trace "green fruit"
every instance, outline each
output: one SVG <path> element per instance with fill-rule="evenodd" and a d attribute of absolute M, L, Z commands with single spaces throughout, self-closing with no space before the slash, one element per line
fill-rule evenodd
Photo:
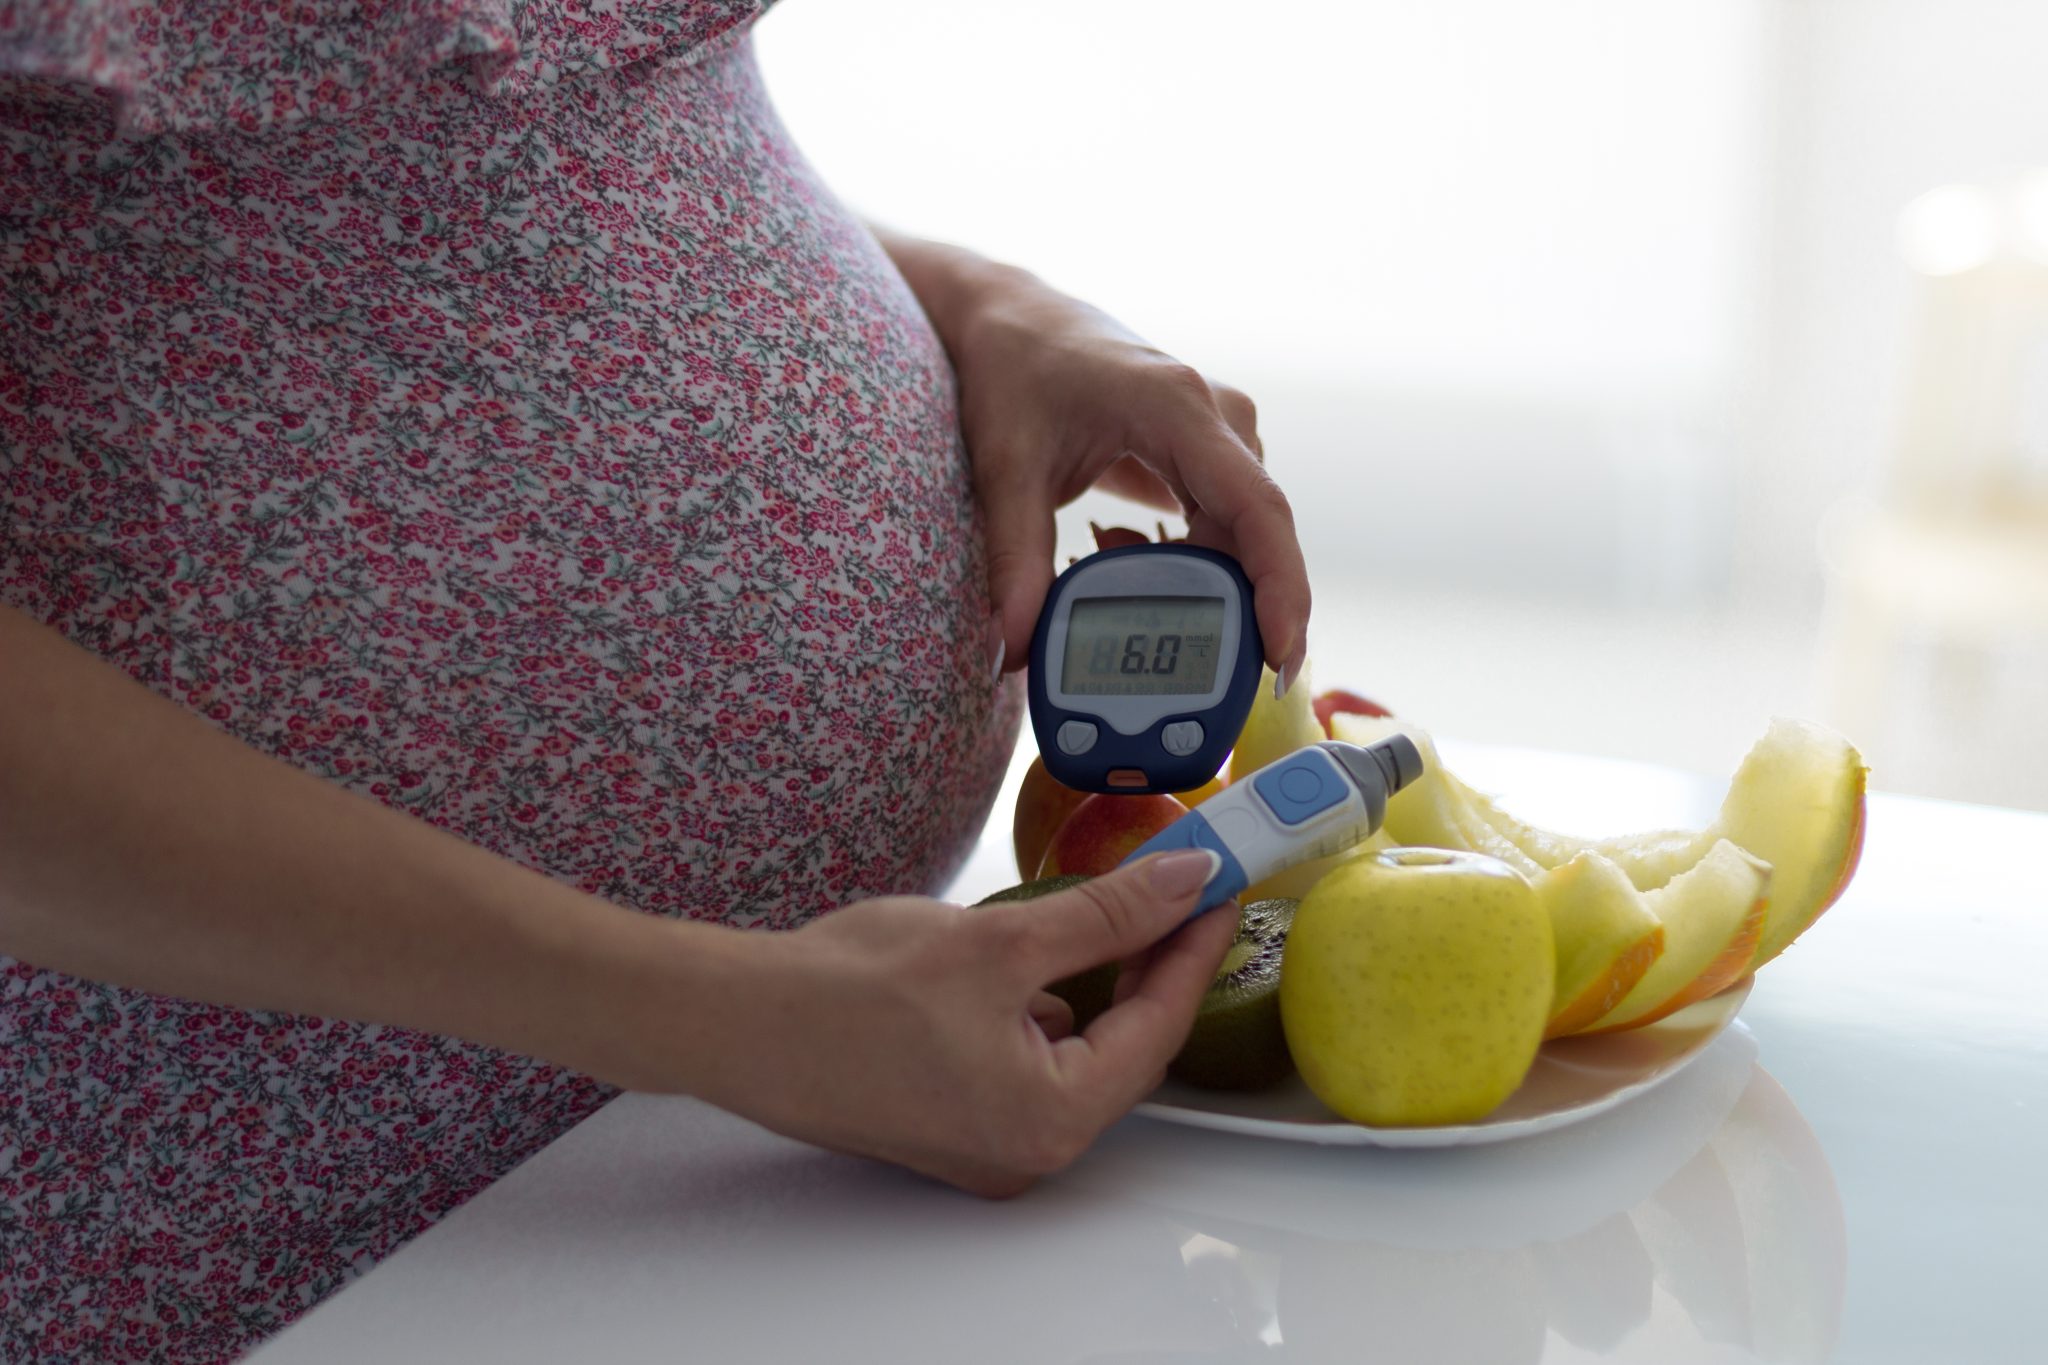
<path fill-rule="evenodd" d="M 977 906 L 1032 900 L 1072 888 L 1090 879 L 1080 874 L 1063 874 L 1030 881 L 998 891 L 973 904 Z"/>
<path fill-rule="evenodd" d="M 1279 986 L 1283 950 L 1298 902 L 1279 898 L 1251 902 L 1243 907 L 1237 935 L 1201 1004 L 1188 1039 L 1168 1070 L 1174 1078 L 1197 1086 L 1238 1090 L 1265 1088 L 1282 1080 L 1294 1072 L 1281 1020 Z"/>
<path fill-rule="evenodd" d="M 1105 963 L 1050 984 L 1046 989 L 1069 1004 L 1074 1016 L 1074 1028 L 1078 1032 L 1109 1008 L 1118 974 L 1117 963 Z M 1081 874 L 1063 874 L 1031 881 L 997 892 L 976 903 L 982 905 L 1031 900 L 1070 889 L 1090 879 Z"/>

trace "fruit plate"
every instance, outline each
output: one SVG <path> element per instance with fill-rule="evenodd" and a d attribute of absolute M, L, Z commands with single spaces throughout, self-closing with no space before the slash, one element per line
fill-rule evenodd
<path fill-rule="evenodd" d="M 1702 1054 L 1734 1022 L 1754 979 L 1747 977 L 1719 994 L 1690 1006 L 1653 1025 L 1608 1035 L 1559 1039 L 1543 1045 L 1521 1087 L 1487 1118 L 1468 1125 L 1380 1129 L 1346 1122 L 1319 1102 L 1298 1077 L 1262 1092 L 1222 1092 L 1168 1082 L 1133 1112 L 1168 1123 L 1296 1142 L 1387 1147 L 1449 1147 L 1502 1142 L 1562 1128 L 1602 1114 L 1669 1079 Z"/>

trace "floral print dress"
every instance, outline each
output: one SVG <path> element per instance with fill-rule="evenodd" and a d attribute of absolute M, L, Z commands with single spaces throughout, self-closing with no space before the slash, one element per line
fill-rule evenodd
<path fill-rule="evenodd" d="M 983 554 L 946 360 L 919 307 L 872 238 L 813 176 L 765 98 L 745 34 L 763 4 L 738 0 L 0 0 L 0 597 L 245 743 L 616 902 L 650 912 L 781 929 L 855 897 L 942 887 L 983 824 L 1017 727 L 1016 694 L 988 683 Z M 223 1008 L 96 984 L 0 957 L 0 1360 L 223 1360 L 246 1350 L 595 1109 L 608 1090 L 535 1060 L 395 1028 Z"/>

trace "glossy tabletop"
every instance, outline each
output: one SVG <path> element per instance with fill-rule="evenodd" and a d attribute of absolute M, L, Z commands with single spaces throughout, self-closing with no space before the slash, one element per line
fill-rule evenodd
<path fill-rule="evenodd" d="M 1126 1119 L 1069 1171 L 1010 1203 L 981 1202 L 893 1170 L 808 1148 L 691 1101 L 628 1096 L 607 1107 L 283 1334 L 255 1357 L 264 1365 L 490 1361 L 943 1362 L 1385 1362 L 1529 1365 L 1539 1362 L 2034 1362 L 2048 1359 L 2042 1304 L 2048 1255 L 2048 816 L 1873 796 L 1861 871 L 1841 903 L 1758 979 L 1737 1027 L 1670 1083 L 1579 1126 L 1499 1146 L 1432 1151 L 1319 1148 Z M 1635 764 L 1445 744 L 1445 761 L 1528 817 L 1587 833 L 1705 822 L 1718 804 L 1721 784 Z M 969 899 L 1012 880 L 1002 817 L 955 891 Z"/>

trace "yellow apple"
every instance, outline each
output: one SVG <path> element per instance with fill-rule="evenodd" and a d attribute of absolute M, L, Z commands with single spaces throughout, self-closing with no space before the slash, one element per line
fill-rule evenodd
<path fill-rule="evenodd" d="M 1555 980 L 1551 1010 L 1544 1037 L 1560 1037 L 1590 1025 L 1620 1003 L 1664 952 L 1664 926 L 1620 868 L 1609 860 L 1588 851 L 1534 879 L 1534 888 L 1550 919 L 1555 953 Z"/>
<path fill-rule="evenodd" d="M 1351 861 L 1322 878 L 1300 903 L 1282 960 L 1281 1016 L 1288 1046 L 1306 1083 L 1324 1104 L 1353 1122 L 1381 1126 L 1456 1124 L 1485 1117 L 1519 1086 L 1539 1048 L 1552 997 L 1554 966 L 1549 923 L 1527 878 L 1499 861 L 1468 853 L 1433 849 L 1395 849 Z"/>
<path fill-rule="evenodd" d="M 1563 931 L 1553 917 L 1557 983 L 1545 1036 L 1643 1026 L 1724 988 L 1754 968 L 1771 909 L 1762 889 L 1772 878 L 1772 868 L 1722 836 L 1723 829 L 1737 823 L 1753 838 L 1801 852 L 1783 827 L 1799 823 L 1784 804 L 1812 786 L 1798 781 L 1797 740 L 1828 733 L 1784 721 L 1774 726 L 1744 765 L 1716 824 L 1696 833 L 1668 832 L 1604 841 L 1575 839 L 1521 823 L 1448 772 L 1422 729 L 1396 719 L 1338 715 L 1334 725 L 1339 738 L 1368 744 L 1398 729 L 1416 742 L 1424 757 L 1425 774 L 1389 801 L 1385 828 L 1397 840 L 1479 853 L 1500 859 L 1533 880 L 1546 907 L 1567 917 Z M 1663 929 L 1662 947 L 1635 946 L 1633 958 L 1616 940 L 1630 918 L 1640 925 L 1647 915 Z M 1860 762 L 1842 771 L 1857 773 L 1854 810 L 1861 811 Z M 1627 893 L 1647 884 L 1654 888 L 1631 908 Z M 1766 799 L 1773 789 L 1793 795 Z"/>
<path fill-rule="evenodd" d="M 1728 841 L 1720 839 L 1702 860 L 1661 888 L 1643 896 L 1664 930 L 1664 950 L 1640 980 L 1614 1007 L 1578 1032 L 1595 1033 L 1644 1026 L 1727 987 L 1747 974 L 1764 920 L 1767 890 L 1774 879 L 1770 867 Z"/>

